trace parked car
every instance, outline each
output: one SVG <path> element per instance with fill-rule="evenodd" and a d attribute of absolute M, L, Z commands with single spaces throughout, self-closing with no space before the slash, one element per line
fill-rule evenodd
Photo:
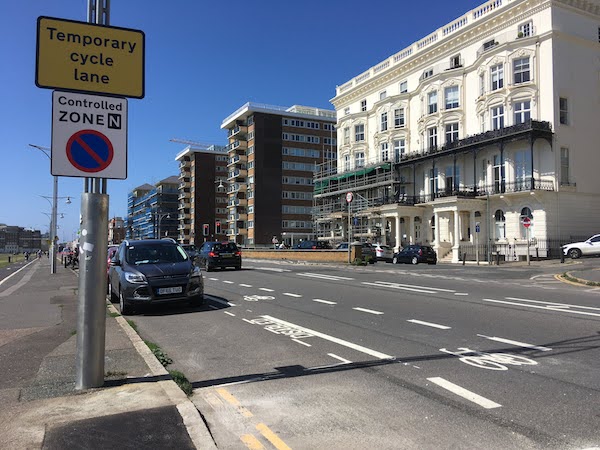
<path fill-rule="evenodd" d="M 198 248 L 195 245 L 191 244 L 183 244 L 185 245 L 181 245 L 193 262 L 194 262 L 195 259 L 199 254 Z"/>
<path fill-rule="evenodd" d="M 222 268 L 232 267 L 237 270 L 240 270 L 242 266 L 242 256 L 241 251 L 234 242 L 229 242 L 210 241 L 204 242 L 199 251 L 197 261 L 198 266 L 204 267 L 206 271 L 210 271 L 217 267 Z"/>
<path fill-rule="evenodd" d="M 310 240 L 306 240 L 299 243 L 294 246 L 294 249 L 332 249 L 332 247 L 328 241 Z"/>
<path fill-rule="evenodd" d="M 564 255 L 574 259 L 580 258 L 581 256 L 600 255 L 600 233 L 591 237 L 583 242 L 579 242 L 563 245 L 562 248 Z"/>
<path fill-rule="evenodd" d="M 377 261 L 375 248 L 372 244 L 364 242 L 353 242 L 352 245 L 360 245 L 363 258 L 365 257 L 369 257 L 369 263 L 373 264 Z M 348 242 L 342 242 L 336 246 L 336 250 L 348 250 Z"/>
<path fill-rule="evenodd" d="M 116 254 L 111 258 L 109 276 L 109 292 L 112 301 L 118 299 L 120 304 L 121 314 L 125 315 L 132 314 L 137 307 L 161 303 L 171 303 L 186 301 L 193 305 L 204 303 L 204 282 L 200 268 L 195 266 L 187 254 L 180 245 L 166 240 L 126 240 L 121 243 Z"/>
<path fill-rule="evenodd" d="M 110 262 L 118 250 L 119 246 L 115 245 L 110 245 L 108 246 L 107 259 L 107 280 L 109 275 L 110 267 Z"/>
<path fill-rule="evenodd" d="M 393 264 L 406 263 L 416 264 L 420 263 L 437 264 L 437 257 L 436 253 L 432 247 L 428 245 L 410 245 L 400 251 L 394 254 L 392 260 Z"/>
<path fill-rule="evenodd" d="M 391 262 L 393 258 L 393 253 L 394 255 L 393 249 L 388 246 L 383 244 L 378 243 L 374 245 L 376 257 L 377 261 L 380 261 Z"/>

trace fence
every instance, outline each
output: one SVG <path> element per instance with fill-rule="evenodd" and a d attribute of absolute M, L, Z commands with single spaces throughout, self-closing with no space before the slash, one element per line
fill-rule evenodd
<path fill-rule="evenodd" d="M 477 245 L 470 243 L 461 243 L 459 247 L 459 256 L 461 260 L 470 261 L 476 261 L 478 252 L 480 261 L 488 261 L 488 255 L 490 255 L 493 263 L 497 258 L 502 262 L 521 261 L 526 259 L 527 255 L 527 241 L 517 240 L 512 242 L 501 242 L 482 243 Z M 562 250 L 561 249 L 562 245 L 572 242 L 584 241 L 590 236 L 582 237 L 572 236 L 568 238 L 554 239 L 531 239 L 529 245 L 529 253 L 530 259 L 560 259 Z"/>

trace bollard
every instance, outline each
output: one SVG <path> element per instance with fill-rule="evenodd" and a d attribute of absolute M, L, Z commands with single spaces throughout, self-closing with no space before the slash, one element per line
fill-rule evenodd
<path fill-rule="evenodd" d="M 560 263 L 564 263 L 565 261 L 564 253 L 561 248 L 560 251 Z"/>
<path fill-rule="evenodd" d="M 463 261 L 463 266 L 465 265 L 466 261 L 466 253 L 463 253 L 463 258 L 462 263 Z"/>
<path fill-rule="evenodd" d="M 499 267 L 500 263 L 500 254 L 499 251 L 496 255 L 496 265 L 498 265 Z"/>
<path fill-rule="evenodd" d="M 540 261 L 539 256 L 539 250 L 540 249 L 536 248 L 536 261 L 538 262 Z"/>
<path fill-rule="evenodd" d="M 11 263 L 11 256 L 8 256 L 8 263 Z"/>

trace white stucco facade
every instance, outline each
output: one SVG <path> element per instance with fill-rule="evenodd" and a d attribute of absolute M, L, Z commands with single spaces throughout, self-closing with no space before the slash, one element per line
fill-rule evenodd
<path fill-rule="evenodd" d="M 343 240 L 348 233 L 347 212 L 342 197 L 348 190 L 357 194 L 352 221 L 354 234 L 360 238 L 384 242 L 396 246 L 417 242 L 433 244 L 439 256 L 457 262 L 469 245 L 491 242 L 504 257 L 519 257 L 529 236 L 534 242 L 584 237 L 600 232 L 600 182 L 597 161 L 600 150 L 600 2 L 580 0 L 492 0 L 469 12 L 338 87 L 332 101 L 337 113 L 338 151 L 337 170 L 323 170 L 316 178 L 316 225 L 321 239 Z M 530 216 L 533 224 L 527 232 L 521 223 L 524 216 Z M 540 256 L 550 256 L 545 245 Z"/>

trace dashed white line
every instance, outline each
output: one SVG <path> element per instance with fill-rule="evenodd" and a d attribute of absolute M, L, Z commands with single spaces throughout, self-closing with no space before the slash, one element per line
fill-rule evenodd
<path fill-rule="evenodd" d="M 340 276 L 334 275 L 321 274 L 309 273 L 298 273 L 298 276 L 310 277 L 327 280 L 335 281 L 350 280 L 354 280 L 354 278 Z"/>
<path fill-rule="evenodd" d="M 466 293 L 454 293 L 455 296 L 467 296 L 470 294 Z"/>
<path fill-rule="evenodd" d="M 498 342 L 505 343 L 521 347 L 534 349 L 542 351 L 551 351 L 552 349 L 547 347 L 530 344 L 498 337 L 492 337 L 484 335 L 478 334 L 477 336 L 485 338 L 494 341 Z"/>
<path fill-rule="evenodd" d="M 378 315 L 383 315 L 384 313 L 382 312 L 368 309 L 364 308 L 357 307 L 353 308 L 352 309 L 354 310 L 368 313 Z"/>
<path fill-rule="evenodd" d="M 427 326 L 435 328 L 447 330 L 447 329 L 451 329 L 451 327 L 437 324 L 423 321 L 415 319 L 411 319 L 406 321 L 413 323 Z"/>
<path fill-rule="evenodd" d="M 302 297 L 302 295 L 291 293 L 282 293 L 282 295 L 284 295 L 292 297 L 298 298 Z"/>
<path fill-rule="evenodd" d="M 293 339 L 291 340 L 297 343 L 301 344 L 308 347 L 311 347 L 311 344 L 309 344 L 298 339 Z"/>
<path fill-rule="evenodd" d="M 241 319 L 244 321 L 253 325 L 254 325 L 254 322 L 250 320 L 243 318 L 245 319 Z"/>
<path fill-rule="evenodd" d="M 254 286 L 246 284 L 245 284 L 239 284 L 239 286 L 246 287 L 250 288 Z"/>
<path fill-rule="evenodd" d="M 338 360 L 342 362 L 342 364 L 350 364 L 353 362 L 351 361 L 346 359 L 332 353 L 328 353 L 328 357 L 329 356 Z"/>
<path fill-rule="evenodd" d="M 272 289 L 262 287 L 258 289 L 260 290 L 268 292 L 274 292 L 274 290 Z"/>
<path fill-rule="evenodd" d="M 503 406 L 499 404 L 459 386 L 444 379 L 439 377 L 433 377 L 431 378 L 427 378 L 427 380 L 455 394 L 479 405 L 486 409 L 491 409 Z"/>
<path fill-rule="evenodd" d="M 233 317 L 235 317 L 235 314 L 231 313 L 227 311 L 224 311 L 224 313 Z"/>
<path fill-rule="evenodd" d="M 230 284 L 235 284 L 233 283 L 235 282 L 231 281 L 224 280 L 223 283 Z"/>
<path fill-rule="evenodd" d="M 218 281 L 218 278 L 209 278 L 209 280 L 216 281 Z"/>
<path fill-rule="evenodd" d="M 265 267 L 256 267 L 255 270 L 261 270 L 277 272 L 291 272 L 291 270 L 289 269 L 271 268 Z"/>
<path fill-rule="evenodd" d="M 337 304 L 336 302 L 320 299 L 313 299 L 314 302 L 325 303 L 323 304 L 333 305 Z"/>

